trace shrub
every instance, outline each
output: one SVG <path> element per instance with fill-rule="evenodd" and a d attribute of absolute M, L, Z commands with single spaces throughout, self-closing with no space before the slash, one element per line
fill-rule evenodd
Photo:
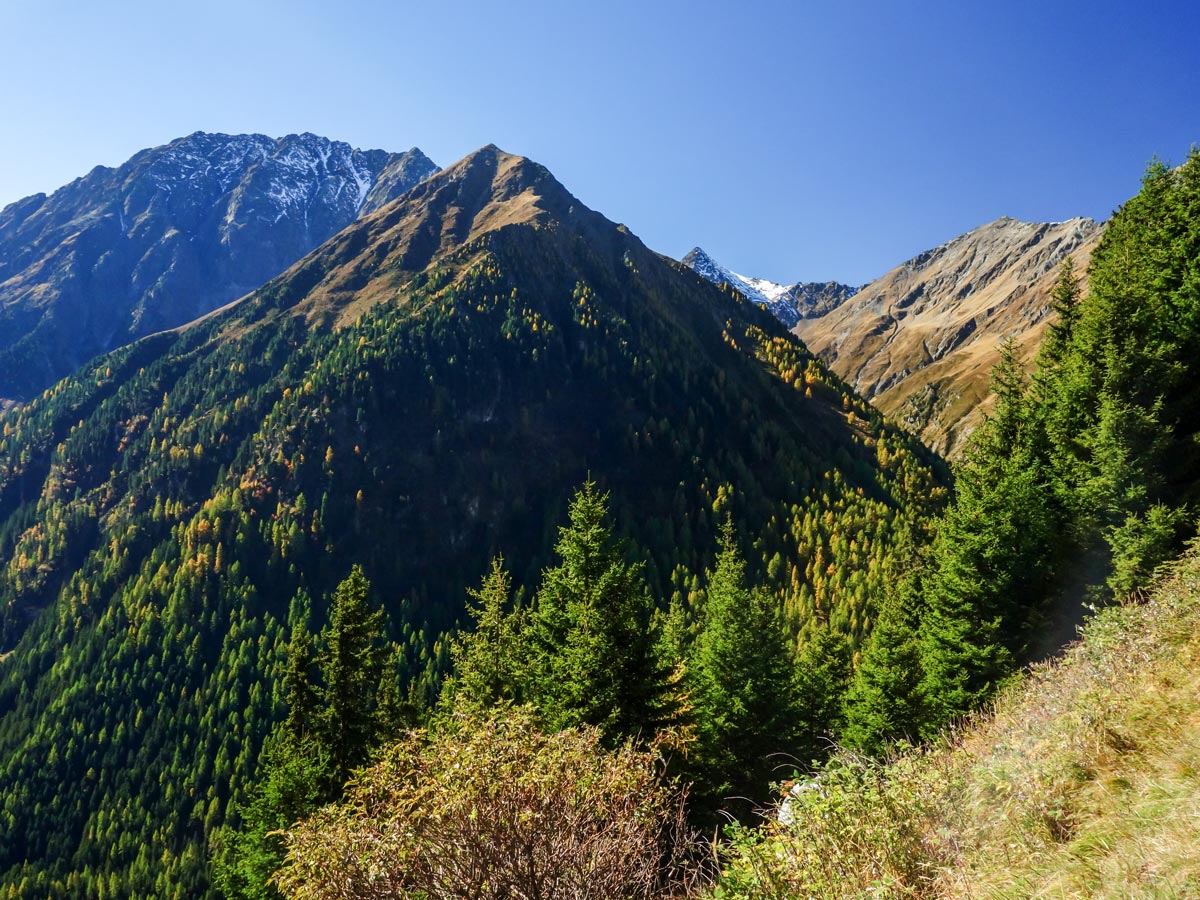
<path fill-rule="evenodd" d="M 344 802 L 324 808 L 287 834 L 287 862 L 275 879 L 284 896 L 301 900 L 365 900 L 369 898 L 478 898 L 482 900 L 576 900 L 580 898 L 642 898 L 687 894 L 689 869 L 683 865 L 683 792 L 663 777 L 658 753 L 625 745 L 613 750 L 604 749 L 598 729 L 585 727 L 543 735 L 526 709 L 505 708 L 481 718 L 457 718 L 448 731 L 433 737 L 416 731 L 388 749 L 381 760 L 352 781 Z"/>

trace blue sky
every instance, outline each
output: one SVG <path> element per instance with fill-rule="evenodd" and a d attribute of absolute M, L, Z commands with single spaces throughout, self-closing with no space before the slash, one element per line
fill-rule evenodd
<path fill-rule="evenodd" d="M 308 130 L 364 147 L 421 148 L 443 166 L 489 141 L 544 163 L 585 203 L 628 225 L 653 248 L 678 257 L 697 243 L 734 270 L 782 281 L 828 279 L 864 282 L 913 255 L 1001 214 L 1035 221 L 1107 215 L 1134 191 L 1151 155 L 1179 162 L 1200 138 L 1200 5 L 1193 2 L 760 2 L 461 2 L 201 2 L 6 0 L 0 7 L 0 124 L 0 204 L 63 184 L 98 164 L 117 165 L 138 150 L 197 130 L 281 134 Z"/>

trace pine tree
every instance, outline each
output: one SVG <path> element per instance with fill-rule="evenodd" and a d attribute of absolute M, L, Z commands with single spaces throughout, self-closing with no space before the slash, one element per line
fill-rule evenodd
<path fill-rule="evenodd" d="M 846 726 L 840 738 L 849 746 L 873 754 L 881 753 L 890 742 L 902 740 L 915 741 L 923 731 L 928 715 L 921 686 L 923 677 L 920 633 L 921 595 L 919 586 L 911 576 L 900 589 L 887 597 L 865 646 L 846 699 Z"/>
<path fill-rule="evenodd" d="M 658 629 L 642 574 L 643 564 L 626 564 L 612 538 L 607 521 L 607 499 L 590 480 L 576 494 L 569 507 L 570 526 L 561 528 L 556 552 L 562 563 L 544 571 L 531 621 L 527 685 L 524 696 L 536 704 L 547 727 L 556 730 L 580 724 L 597 725 L 610 743 L 636 736 L 647 739 L 672 721 L 675 712 L 669 670 L 657 657 Z"/>
<path fill-rule="evenodd" d="M 375 713 L 376 729 L 381 744 L 396 739 L 403 731 L 416 727 L 421 717 L 421 710 L 410 694 L 402 693 L 403 674 L 406 669 L 404 650 L 398 645 L 392 644 L 384 664 L 377 692 L 377 701 Z"/>
<path fill-rule="evenodd" d="M 468 612 L 474 620 L 473 630 L 457 635 L 450 646 L 453 674 L 443 688 L 443 707 L 450 710 L 481 712 L 501 702 L 523 700 L 525 652 L 522 645 L 526 617 L 523 610 L 509 609 L 512 591 L 511 577 L 504 567 L 503 559 L 497 556 L 479 589 L 469 589 Z"/>
<path fill-rule="evenodd" d="M 994 414 L 974 434 L 956 471 L 956 498 L 941 521 L 932 549 L 932 569 L 926 582 L 926 612 L 922 645 L 923 693 L 930 715 L 926 730 L 937 728 L 979 704 L 991 694 L 1026 650 L 1030 627 L 1053 592 L 1064 527 L 1064 512 L 1058 507 L 1046 462 L 1043 425 L 1027 394 L 1024 376 L 1011 340 L 1002 347 L 1000 361 L 993 373 L 992 386 L 997 398 Z"/>
<path fill-rule="evenodd" d="M 702 774 L 709 792 L 716 796 L 734 793 L 764 798 L 764 789 L 774 776 L 775 753 L 794 751 L 798 726 L 792 662 L 775 605 L 764 591 L 751 589 L 746 585 L 744 561 L 738 551 L 733 526 L 726 520 L 714 570 L 709 574 L 701 629 L 696 639 L 690 669 L 696 695 Z"/>
<path fill-rule="evenodd" d="M 282 727 L 282 735 L 294 746 L 312 734 L 317 704 L 317 698 L 312 675 L 312 639 L 305 624 L 301 621 L 294 625 L 287 652 L 287 660 L 283 681 L 288 713 Z"/>
<path fill-rule="evenodd" d="M 1158 401 L 1148 409 L 1117 398 L 1106 392 L 1101 399 L 1097 425 L 1087 436 L 1085 443 L 1090 452 L 1091 477 L 1080 490 L 1108 548 L 1107 587 L 1114 596 L 1124 597 L 1134 590 L 1175 547 L 1189 517 L 1186 508 L 1170 506 L 1154 498 L 1163 497 L 1162 478 L 1155 463 L 1164 453 L 1169 431 L 1161 425 L 1162 405 Z"/>
<path fill-rule="evenodd" d="M 800 763 L 809 763 L 825 757 L 834 744 L 834 736 L 843 729 L 845 718 L 845 697 L 849 688 L 852 672 L 852 650 L 847 637 L 825 624 L 814 632 L 804 644 L 796 660 L 794 672 L 795 700 L 796 754 Z"/>
<path fill-rule="evenodd" d="M 365 763 L 378 734 L 378 720 L 376 716 L 377 690 L 380 683 L 385 653 L 383 612 L 372 608 L 369 600 L 370 584 L 357 564 L 334 591 L 328 626 L 321 633 L 320 663 L 323 677 L 321 727 L 322 736 L 329 749 L 334 775 L 340 784 L 348 778 L 354 768 Z"/>
<path fill-rule="evenodd" d="M 1066 256 L 1060 265 L 1059 273 L 1051 297 L 1051 306 L 1056 314 L 1056 320 L 1048 325 L 1047 334 L 1041 353 L 1043 364 L 1057 365 L 1062 361 L 1070 345 L 1078 323 L 1080 314 L 1079 303 L 1081 296 L 1081 288 L 1072 257 Z"/>

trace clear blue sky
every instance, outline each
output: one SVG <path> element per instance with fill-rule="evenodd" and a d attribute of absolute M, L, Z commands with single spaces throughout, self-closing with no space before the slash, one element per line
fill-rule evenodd
<path fill-rule="evenodd" d="M 416 144 L 443 166 L 489 141 L 544 163 L 585 203 L 627 224 L 654 249 L 679 257 L 696 243 L 737 271 L 782 281 L 820 279 L 864 282 L 918 252 L 1001 215 L 1037 220 L 1106 216 L 1136 189 L 1144 164 L 1155 154 L 1179 163 L 1200 136 L 1200 4 L 1193 2 L 773 2 L 441 2 L 217 0 L 193 3 L 135 0 L 5 0 L 0 8 L 0 205 L 37 191 L 49 191 L 99 164 L 117 165 L 138 150 L 197 130 L 272 134 L 311 131 L 364 147 L 403 149 Z"/>

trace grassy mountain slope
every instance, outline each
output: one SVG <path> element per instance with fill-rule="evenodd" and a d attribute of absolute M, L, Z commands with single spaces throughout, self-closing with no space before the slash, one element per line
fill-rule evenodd
<path fill-rule="evenodd" d="M 1082 640 L 1057 661 L 1037 667 L 998 698 L 990 712 L 954 731 L 943 745 L 903 756 L 882 767 L 847 755 L 818 788 L 801 792 L 789 811 L 794 822 L 747 833 L 727 876 L 726 897 L 852 897 L 991 898 L 1066 897 L 1070 898 L 1193 897 L 1200 894 L 1200 553 L 1194 548 L 1139 601 L 1106 609 L 1087 625 Z"/>
<path fill-rule="evenodd" d="M 1015 337 L 1023 363 L 1030 367 L 1045 332 L 1052 290 L 1060 261 L 1070 254 L 1079 273 L 1086 272 L 1088 260 L 1104 229 L 1087 218 L 1049 224 L 1020 222 L 1003 218 L 962 235 L 893 269 L 823 316 L 800 321 L 794 329 L 814 352 L 887 414 L 899 420 L 939 450 L 952 456 L 992 405 L 988 375 L 999 360 L 997 346 L 1008 337 Z"/>
<path fill-rule="evenodd" d="M 431 691 L 466 596 L 494 553 L 503 552 L 518 583 L 529 584 L 546 562 L 570 492 L 590 473 L 611 493 L 614 515 L 658 598 L 686 601 L 713 552 L 717 524 L 731 512 L 797 639 L 826 623 L 857 638 L 870 626 L 877 601 L 901 565 L 892 551 L 940 495 L 936 460 L 849 390 L 766 313 L 648 250 L 636 237 L 579 204 L 543 167 L 489 146 L 362 219 L 251 296 L 178 332 L 157 334 L 102 359 L 0 420 L 0 590 L 7 657 L 0 671 L 0 888 L 21 896 L 204 897 L 208 846 L 255 767 L 263 736 L 280 709 L 278 678 L 290 627 L 311 607 L 319 625 L 329 590 L 358 562 L 369 574 L 407 656 L 395 677 L 419 695 Z"/>

